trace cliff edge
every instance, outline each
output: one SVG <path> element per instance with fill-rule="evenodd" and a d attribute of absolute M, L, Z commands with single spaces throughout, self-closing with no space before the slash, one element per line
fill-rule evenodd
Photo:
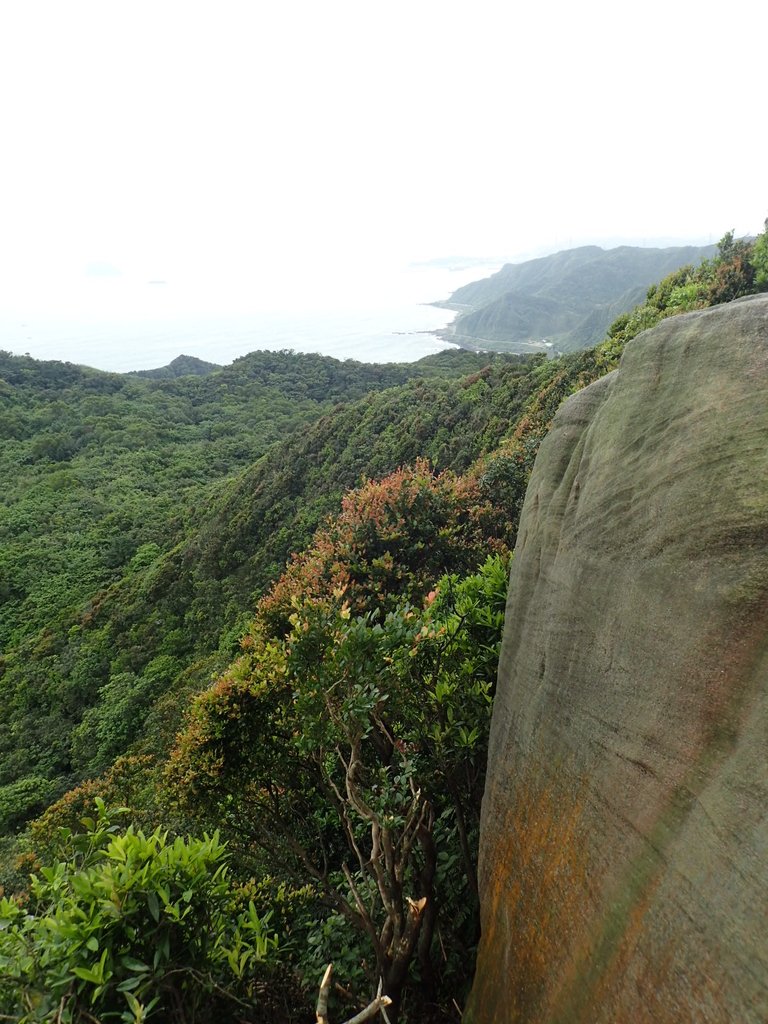
<path fill-rule="evenodd" d="M 628 345 L 618 370 L 566 401 L 540 451 L 526 497 L 512 573 L 492 732 L 481 841 L 482 936 L 476 977 L 465 1020 L 474 1024 L 686 1024 L 756 1024 L 768 1020 L 768 299 L 760 296 L 666 320 Z"/>

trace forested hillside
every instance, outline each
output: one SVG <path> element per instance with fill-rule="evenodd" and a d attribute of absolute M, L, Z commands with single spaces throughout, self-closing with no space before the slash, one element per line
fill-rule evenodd
<path fill-rule="evenodd" d="M 0 430 L 4 487 L 0 515 L 1 644 L 10 645 L 48 624 L 65 608 L 74 608 L 125 572 L 139 549 L 148 544 L 167 550 L 180 539 L 219 483 L 256 460 L 273 444 L 341 402 L 412 379 L 465 372 L 486 361 L 449 352 L 414 364 L 373 366 L 310 355 L 265 352 L 251 354 L 210 375 L 157 381 L 101 372 L 71 365 L 0 354 Z"/>
<path fill-rule="evenodd" d="M 714 259 L 679 270 L 648 290 L 645 303 L 616 321 L 599 347 L 552 360 L 445 353 L 409 367 L 366 367 L 313 357 L 260 353 L 197 377 L 141 379 L 4 356 L 2 401 L 12 453 L 6 464 L 4 606 L 5 649 L 0 680 L 0 827 L 5 832 L 2 882 L 19 897 L 0 902 L 0 952 L 8 977 L 0 982 L 0 1011 L 28 1020 L 156 1019 L 166 1021 L 307 1020 L 323 964 L 333 960 L 342 989 L 332 994 L 333 1020 L 351 1016 L 384 986 L 392 1020 L 455 1021 L 470 979 L 477 933 L 476 834 L 509 560 L 527 481 L 539 445 L 562 399 L 614 368 L 627 341 L 666 316 L 737 298 L 768 286 L 768 235 L 746 244 L 726 234 Z"/>
<path fill-rule="evenodd" d="M 591 346 L 599 342 L 614 319 L 640 302 L 650 284 L 686 265 L 697 264 L 716 253 L 716 246 L 698 247 L 691 246 L 662 249 L 626 246 L 605 250 L 595 246 L 585 246 L 517 264 L 508 264 L 489 278 L 468 284 L 457 290 L 444 305 L 459 312 L 460 316 L 445 332 L 445 337 L 455 337 L 471 347 L 473 339 L 483 347 L 501 351 L 527 351 L 546 340 L 558 351 L 573 351 Z"/>
<path fill-rule="evenodd" d="M 209 376 L 157 381 L 2 355 L 1 371 L 4 493 L 0 515 L 2 685 L 5 696 L 0 713 L 0 786 L 11 785 L 13 797 L 0 788 L 0 828 L 20 820 L 105 760 L 88 735 L 80 760 L 69 752 L 73 729 L 112 677 L 140 729 L 141 711 L 195 655 L 210 654 L 218 647 L 220 633 L 251 608 L 253 591 L 276 575 L 291 550 L 307 541 L 320 517 L 360 475 L 361 465 L 324 479 L 296 463 L 296 484 L 286 489 L 282 482 L 285 463 L 294 464 L 287 437 L 339 403 L 416 378 L 426 387 L 488 363 L 481 356 L 451 351 L 414 364 L 375 366 L 291 353 L 254 353 Z M 302 509 L 303 521 L 280 537 L 273 534 L 283 503 L 298 499 L 305 478 L 316 506 Z M 249 482 L 238 482 L 242 466 L 253 464 L 265 501 L 252 501 Z M 255 516 L 254 537 L 240 536 L 243 517 Z M 273 446 L 275 450 L 264 467 L 257 460 Z M 252 571 L 245 563 L 250 556 L 260 560 Z M 134 733 L 117 741 L 118 753 Z"/>

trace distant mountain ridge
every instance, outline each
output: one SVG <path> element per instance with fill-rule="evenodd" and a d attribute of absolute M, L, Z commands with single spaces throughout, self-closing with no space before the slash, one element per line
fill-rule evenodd
<path fill-rule="evenodd" d="M 490 277 L 458 288 L 441 306 L 456 310 L 460 315 L 442 336 L 470 347 L 481 346 L 506 351 L 524 351 L 542 347 L 545 341 L 559 351 L 572 351 L 589 347 L 599 341 L 615 318 L 641 302 L 649 285 L 683 266 L 697 263 L 716 254 L 717 246 L 656 248 L 622 246 L 606 250 L 592 244 L 517 264 L 507 264 Z"/>

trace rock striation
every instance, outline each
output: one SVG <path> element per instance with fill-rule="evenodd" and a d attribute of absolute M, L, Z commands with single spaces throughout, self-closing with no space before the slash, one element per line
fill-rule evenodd
<path fill-rule="evenodd" d="M 724 1024 L 768 1021 L 768 298 L 763 295 L 668 320 L 629 343 L 618 370 L 566 401 L 541 449 L 527 493 L 513 566 L 492 731 L 481 840 L 482 935 L 476 978 L 464 1021 L 474 1024 Z"/>

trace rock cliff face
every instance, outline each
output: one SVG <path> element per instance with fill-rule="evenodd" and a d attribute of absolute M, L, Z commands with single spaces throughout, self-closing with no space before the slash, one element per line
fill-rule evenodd
<path fill-rule="evenodd" d="M 526 499 L 512 575 L 492 735 L 481 844 L 482 937 L 477 974 L 465 1020 L 477 1024 L 686 1024 L 756 1024 L 768 1021 L 768 297 L 757 297 L 666 321 L 629 344 L 619 369 L 572 398 L 562 408 L 538 457 Z"/>

